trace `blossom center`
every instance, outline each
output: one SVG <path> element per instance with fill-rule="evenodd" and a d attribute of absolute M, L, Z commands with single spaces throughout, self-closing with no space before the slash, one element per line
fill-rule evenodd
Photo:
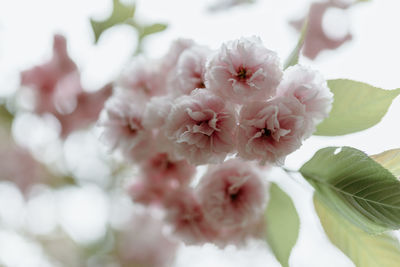
<path fill-rule="evenodd" d="M 237 78 L 241 81 L 243 81 L 247 79 L 250 73 L 247 70 L 247 69 L 242 66 L 240 67 L 239 68 L 237 72 Z"/>
<path fill-rule="evenodd" d="M 262 136 L 265 137 L 270 137 L 272 133 L 271 130 L 267 129 L 268 128 L 263 128 L 261 131 Z"/>
<path fill-rule="evenodd" d="M 199 81 L 196 88 L 205 88 L 205 85 L 203 81 Z"/>

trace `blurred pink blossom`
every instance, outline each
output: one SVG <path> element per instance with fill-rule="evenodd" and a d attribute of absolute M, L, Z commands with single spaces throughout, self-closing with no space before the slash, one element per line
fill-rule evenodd
<path fill-rule="evenodd" d="M 204 78 L 206 61 L 211 52 L 211 51 L 208 47 L 195 45 L 182 52 L 178 60 L 175 68 L 170 75 L 169 83 L 168 85 L 172 94 L 178 95 L 185 94 L 189 95 L 194 89 L 201 88 L 205 88 L 205 80 Z"/>
<path fill-rule="evenodd" d="M 140 203 L 146 205 L 153 205 L 164 206 L 166 199 L 189 184 L 196 171 L 195 166 L 190 165 L 186 160 L 174 161 L 167 153 L 156 153 L 140 164 L 140 179 L 137 181 L 133 181 L 128 190 L 129 194 L 134 202 Z"/>
<path fill-rule="evenodd" d="M 104 104 L 112 94 L 112 89 L 113 89 L 111 85 L 106 85 L 101 89 L 97 91 L 89 93 L 85 92 L 80 93 L 77 97 L 77 103 L 76 107 L 72 112 L 67 114 L 63 114 L 57 113 L 53 114 L 59 121 L 61 125 L 61 137 L 65 138 L 67 136 L 72 132 L 81 128 L 87 127 L 93 123 L 98 119 L 100 113 L 104 106 Z"/>
<path fill-rule="evenodd" d="M 240 231 L 240 227 L 244 227 L 260 217 L 265 206 L 266 200 L 266 188 L 259 174 L 255 171 L 256 167 L 239 159 L 233 159 L 227 161 L 222 164 L 210 167 L 206 174 L 202 177 L 196 191 L 201 205 L 204 211 L 206 218 L 216 227 L 237 227 L 234 232 Z"/>
<path fill-rule="evenodd" d="M 168 51 L 165 56 L 161 58 L 161 68 L 163 72 L 167 73 L 173 69 L 176 65 L 178 61 L 181 54 L 187 49 L 195 45 L 194 41 L 190 39 L 179 38 L 174 41 L 171 45 Z"/>
<path fill-rule="evenodd" d="M 342 37 L 337 39 L 329 37 L 324 31 L 322 24 L 324 16 L 329 9 L 333 7 L 336 8 L 345 9 L 350 6 L 349 1 L 331 0 L 327 2 L 316 2 L 312 3 L 309 9 L 308 18 L 308 26 L 305 39 L 304 46 L 302 51 L 303 55 L 311 59 L 315 59 L 321 51 L 326 50 L 333 50 L 339 47 L 348 41 L 352 40 L 352 35 L 349 33 Z M 290 22 L 291 25 L 299 31 L 301 30 L 305 18 Z"/>
<path fill-rule="evenodd" d="M 190 182 L 196 171 L 196 167 L 189 164 L 186 160 L 182 160 L 176 161 L 172 160 L 167 153 L 157 153 L 145 161 L 141 165 L 141 171 L 147 176 L 160 176 L 164 179 L 176 180 L 180 185 L 186 185 Z"/>
<path fill-rule="evenodd" d="M 172 265 L 175 258 L 176 251 L 178 247 L 178 243 L 165 235 L 163 229 L 164 225 L 162 221 L 156 218 L 149 213 L 142 214 L 137 214 L 133 215 L 129 224 L 128 224 L 117 233 L 116 240 L 116 245 L 118 257 L 124 266 L 164 267 L 168 267 Z"/>
<path fill-rule="evenodd" d="M 80 83 L 80 76 L 76 65 L 68 55 L 67 50 L 66 39 L 61 35 L 55 35 L 53 43 L 53 55 L 50 61 L 43 64 L 21 72 L 21 84 L 33 88 L 35 93 L 35 111 L 40 114 L 47 112 L 50 113 L 57 113 L 55 112 L 66 113 L 70 112 L 76 107 L 76 97 L 82 90 Z"/>
<path fill-rule="evenodd" d="M 153 129 L 162 127 L 165 123 L 165 121 L 172 107 L 174 98 L 169 95 L 165 95 L 167 96 L 152 97 L 146 105 L 143 117 L 143 125 L 148 129 Z"/>
<path fill-rule="evenodd" d="M 195 244 L 200 244 L 213 241 L 214 239 L 218 238 L 218 231 L 205 219 L 204 212 L 196 197 L 190 189 L 182 190 L 174 194 L 171 194 L 166 203 L 166 219 L 173 227 L 174 233 L 188 245 Z"/>
<path fill-rule="evenodd" d="M 0 180 L 4 180 L 9 181 L 15 183 L 20 190 L 24 193 L 28 193 L 29 189 L 34 185 L 41 182 L 45 182 L 46 178 L 47 178 L 45 170 L 32 156 L 28 151 L 14 144 L 10 140 L 10 143 L 5 143 L 1 144 L 0 149 Z"/>
<path fill-rule="evenodd" d="M 161 63 L 155 60 L 150 60 L 143 57 L 136 57 L 133 61 L 122 73 L 117 82 L 117 84 L 125 89 L 132 90 L 138 93 L 141 93 L 149 97 L 160 95 L 166 94 L 165 76 L 166 74 L 162 68 L 161 70 Z"/>
<path fill-rule="evenodd" d="M 117 92 L 107 101 L 103 114 L 99 120 L 98 124 L 102 129 L 101 140 L 112 150 L 120 151 L 128 159 L 137 160 L 139 161 L 144 159 L 151 153 L 153 136 L 152 132 L 144 128 L 142 124 L 143 114 L 146 100 L 142 94 L 139 94 L 132 91 L 123 90 Z"/>
<path fill-rule="evenodd" d="M 209 88 L 217 94 L 228 100 L 240 104 L 250 100 L 265 100 L 274 95 L 283 73 L 281 68 L 279 59 L 276 53 L 264 47 L 261 40 L 255 36 L 248 38 L 242 38 L 223 44 L 219 51 L 214 55 L 208 63 L 205 76 L 206 82 L 206 87 Z"/>

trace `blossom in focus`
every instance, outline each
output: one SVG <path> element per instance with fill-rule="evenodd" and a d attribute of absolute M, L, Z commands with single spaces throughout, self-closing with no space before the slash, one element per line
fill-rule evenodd
<path fill-rule="evenodd" d="M 63 113 L 69 113 L 76 107 L 76 97 L 82 90 L 80 83 L 80 76 L 76 65 L 69 56 L 68 57 L 66 39 L 61 35 L 55 35 L 53 42 L 53 55 L 49 62 L 43 64 L 21 72 L 21 85 L 23 85 L 34 89 L 35 95 L 35 112 L 40 114 L 48 112 L 49 113 L 54 113 L 58 112 Z"/>
<path fill-rule="evenodd" d="M 314 126 L 328 116 L 332 106 L 333 99 L 333 95 L 330 91 L 325 80 L 320 73 L 309 68 L 299 65 L 291 66 L 285 71 L 283 79 L 277 90 L 277 96 L 294 97 L 300 101 L 305 107 L 307 117 L 311 120 L 310 124 L 310 132 L 306 135 L 310 136 L 315 128 Z"/>
<path fill-rule="evenodd" d="M 282 164 L 286 156 L 299 148 L 307 133 L 307 123 L 305 107 L 295 97 L 278 97 L 265 102 L 253 102 L 243 106 L 240 112 L 239 119 L 239 124 L 237 135 L 237 142 L 238 154 L 241 158 L 251 160 L 257 160 L 263 163 L 268 162 Z"/>
<path fill-rule="evenodd" d="M 195 45 L 182 52 L 177 62 L 177 64 L 174 70 L 170 75 L 171 77 L 168 85 L 172 93 L 178 95 L 185 94 L 189 95 L 194 89 L 201 88 L 205 88 L 205 80 L 204 78 L 206 61 L 211 52 L 209 48 L 202 46 Z"/>
<path fill-rule="evenodd" d="M 171 266 L 174 260 L 178 244 L 169 237 L 164 234 L 163 230 L 164 224 L 160 219 L 156 218 L 149 213 L 144 213 L 142 214 L 134 214 L 129 222 L 121 229 L 117 232 L 116 239 L 116 245 L 118 258 L 123 264 L 123 266 L 135 266 L 158 267 L 166 267 Z"/>
<path fill-rule="evenodd" d="M 131 91 L 123 90 L 124 91 L 119 91 L 107 101 L 103 114 L 99 121 L 98 125 L 102 128 L 101 140 L 112 150 L 121 151 L 124 156 L 131 160 L 141 160 L 147 157 L 151 151 L 152 145 L 152 132 L 144 128 L 142 124 L 144 106 L 146 102 L 142 94 L 138 94 Z"/>
<path fill-rule="evenodd" d="M 264 47 L 261 40 L 255 37 L 249 38 L 242 38 L 223 44 L 219 51 L 212 57 L 208 63 L 205 76 L 207 89 L 208 87 L 217 94 L 235 103 L 241 104 L 246 101 L 265 99 L 274 95 L 277 87 L 283 75 L 279 59 L 276 53 Z"/>
<path fill-rule="evenodd" d="M 236 124 L 236 115 L 232 108 L 225 104 L 223 99 L 213 94 L 207 90 L 199 89 L 192 92 L 190 96 L 185 95 L 176 99 L 170 112 L 165 124 L 165 135 L 173 144 L 175 153 L 178 157 L 187 159 L 192 164 L 201 164 L 222 162 L 228 154 L 234 150 L 234 142 L 233 137 Z"/>
<path fill-rule="evenodd" d="M 176 194 L 171 194 L 165 205 L 166 209 L 166 219 L 173 227 L 174 234 L 184 241 L 187 245 L 196 244 L 200 244 L 213 241 L 216 238 L 218 238 L 218 232 L 207 220 L 204 215 L 204 211 L 193 192 L 189 189 L 185 189 L 175 193 Z"/>
<path fill-rule="evenodd" d="M 237 227 L 234 232 L 241 232 L 239 228 L 259 218 L 263 213 L 266 197 L 266 188 L 259 174 L 255 171 L 256 167 L 239 159 L 231 159 L 219 165 L 211 167 L 202 178 L 196 190 L 200 203 L 203 208 L 205 216 L 214 226 L 223 227 Z"/>

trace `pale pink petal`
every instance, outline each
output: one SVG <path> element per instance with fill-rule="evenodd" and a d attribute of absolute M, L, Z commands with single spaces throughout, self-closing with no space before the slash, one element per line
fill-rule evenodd
<path fill-rule="evenodd" d="M 213 95 L 210 91 L 202 89 L 197 89 L 189 96 L 184 95 L 175 100 L 172 107 L 165 124 L 165 135 L 171 141 L 177 158 L 184 158 L 193 164 L 201 164 L 222 162 L 228 153 L 233 152 L 234 148 L 233 137 L 236 125 L 236 114 L 220 97 Z"/>
<path fill-rule="evenodd" d="M 308 125 L 305 108 L 295 97 L 278 97 L 265 102 L 253 102 L 243 106 L 240 112 L 239 119 L 239 126 L 237 134 L 237 141 L 238 155 L 245 159 L 254 160 L 258 160 L 263 163 L 268 162 L 282 164 L 286 156 L 296 150 L 301 146 L 303 139 L 308 138 Z"/>
<path fill-rule="evenodd" d="M 208 171 L 201 179 L 196 191 L 205 215 L 208 220 L 216 227 L 241 227 L 246 225 L 258 218 L 263 212 L 266 201 L 266 188 L 259 175 L 255 170 L 257 168 L 253 165 L 237 159 L 233 159 L 225 162 L 222 164 L 211 167 Z"/>
<path fill-rule="evenodd" d="M 281 79 L 282 75 L 279 58 L 277 57 L 276 53 L 264 47 L 260 39 L 255 37 L 244 38 L 226 43 L 220 49 L 210 60 L 207 65 L 205 76 L 206 82 L 206 87 L 211 89 L 217 94 L 235 103 L 241 104 L 247 101 L 254 100 L 266 100 L 275 94 L 275 90 Z"/>

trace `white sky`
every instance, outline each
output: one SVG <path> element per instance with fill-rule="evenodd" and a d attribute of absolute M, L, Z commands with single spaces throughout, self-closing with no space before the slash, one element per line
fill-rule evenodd
<path fill-rule="evenodd" d="M 52 35 L 58 32 L 67 36 L 69 52 L 81 69 L 83 82 L 88 90 L 94 90 L 115 77 L 134 49 L 136 41 L 129 27 L 123 26 L 105 33 L 97 46 L 93 45 L 88 17 L 99 19 L 104 18 L 110 10 L 111 0 L 0 0 L 0 96 L 16 90 L 18 83 L 18 72 L 42 61 L 50 56 Z M 257 4 L 214 14 L 205 13 L 206 4 L 212 2 L 197 0 L 138 0 L 137 16 L 147 22 L 165 22 L 169 24 L 168 30 L 149 38 L 146 44 L 146 53 L 152 57 L 157 57 L 165 53 L 173 39 L 180 37 L 193 38 L 199 43 L 218 48 L 222 42 L 243 36 L 256 35 L 260 36 L 267 47 L 278 52 L 281 58 L 285 59 L 297 40 L 297 34 L 286 24 L 289 19 L 300 17 L 309 1 L 301 0 L 259 0 Z M 400 60 L 400 37 L 399 33 L 400 19 L 400 2 L 396 0 L 373 0 L 346 11 L 353 39 L 333 53 L 327 52 L 320 55 L 314 63 L 302 57 L 301 62 L 321 71 L 326 78 L 348 78 L 365 82 L 388 89 L 400 87 L 400 78 L 398 64 Z M 294 197 L 296 206 L 299 210 L 302 223 L 300 237 L 290 261 L 292 267 L 353 266 L 351 262 L 327 241 L 312 209 L 311 200 L 311 188 L 304 183 L 299 184 L 284 178 L 279 171 L 273 174 L 287 192 Z M 333 138 L 311 137 L 302 148 L 287 158 L 287 165 L 293 168 L 298 168 L 320 148 L 327 146 L 350 145 L 371 154 L 378 153 L 388 149 L 400 147 L 400 128 L 398 119 L 400 112 L 400 100 L 396 99 L 381 123 L 377 126 L 363 132 L 346 136 Z M 238 252 L 233 247 L 220 252 L 212 246 L 183 248 L 178 256 L 176 267 L 216 266 L 220 267 L 253 266 L 280 266 L 268 250 L 260 244 L 254 244 L 250 249 Z"/>

